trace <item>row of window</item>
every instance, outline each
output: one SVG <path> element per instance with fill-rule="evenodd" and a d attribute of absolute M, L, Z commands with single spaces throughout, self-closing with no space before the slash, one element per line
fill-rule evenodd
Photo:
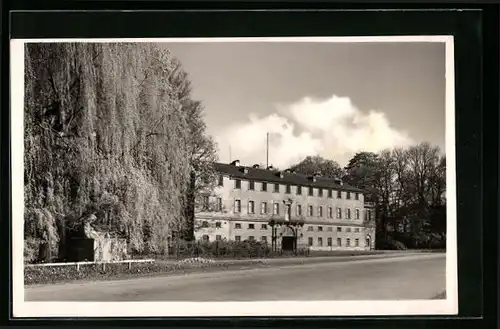
<path fill-rule="evenodd" d="M 241 179 L 234 179 L 234 189 L 241 189 L 242 182 Z M 281 184 L 277 183 L 273 184 L 273 193 L 280 193 L 280 188 Z M 248 190 L 255 191 L 255 181 L 248 181 Z M 320 197 L 324 197 L 324 189 L 320 188 L 315 188 L 318 192 L 316 196 Z M 261 186 L 261 191 L 266 192 L 268 191 L 267 183 L 262 181 Z M 291 194 L 291 185 L 285 185 L 285 194 Z M 308 187 L 308 196 L 314 196 L 314 187 Z M 328 188 L 326 193 L 329 198 L 333 198 L 333 190 Z M 297 186 L 296 195 L 302 195 L 302 186 Z M 221 175 L 219 178 L 218 186 L 223 186 L 224 184 L 223 176 Z M 336 196 L 339 200 L 343 197 L 341 191 L 336 191 Z M 351 199 L 351 192 L 346 192 L 346 199 Z M 359 193 L 354 193 L 354 200 L 359 200 Z"/>
<path fill-rule="evenodd" d="M 308 205 L 307 210 L 307 217 L 314 217 L 315 215 L 318 217 L 324 217 L 323 206 L 317 206 L 315 214 L 313 205 Z M 268 214 L 268 202 L 261 202 L 260 209 L 260 215 Z M 251 200 L 248 203 L 247 210 L 248 214 L 255 214 L 255 202 Z M 234 213 L 241 213 L 241 200 L 236 199 L 234 205 Z M 273 215 L 280 215 L 280 203 L 274 201 L 273 206 Z M 297 203 L 295 212 L 296 216 L 302 216 L 303 212 L 302 205 L 298 204 Z M 336 209 L 336 219 L 342 219 L 342 208 L 338 207 Z M 346 219 L 352 219 L 352 213 L 350 208 L 346 208 L 345 213 Z M 327 207 L 327 218 L 333 218 L 333 207 Z M 360 219 L 360 209 L 356 208 L 354 212 L 354 219 Z M 290 214 L 290 205 L 285 205 L 285 214 Z"/>
<path fill-rule="evenodd" d="M 242 229 L 242 227 L 241 223 L 235 223 L 234 226 L 235 229 Z M 266 230 L 268 229 L 268 225 L 266 224 L 261 224 L 260 230 Z M 247 227 L 247 229 L 255 229 L 255 224 L 251 223 L 249 223 Z M 323 226 L 317 226 L 317 231 L 319 232 L 323 232 Z M 314 231 L 314 227 L 309 225 L 307 231 L 310 232 Z M 361 228 L 357 227 L 353 229 L 355 233 L 359 233 Z M 334 228 L 330 226 L 326 228 L 328 232 L 332 232 Z M 351 232 L 351 227 L 346 227 L 344 232 Z M 337 232 L 342 232 L 342 227 L 337 227 Z M 215 227 L 221 227 L 220 226 L 220 222 L 217 222 Z M 217 223 L 219 223 L 219 225 L 217 226 Z"/>
<path fill-rule="evenodd" d="M 323 247 L 323 237 L 318 237 L 316 246 Z M 345 247 L 351 247 L 351 238 L 345 238 Z M 314 246 L 314 241 L 313 237 L 308 237 L 308 246 Z M 326 242 L 329 247 L 333 246 L 332 244 L 333 240 L 331 237 L 328 237 Z M 360 242 L 357 237 L 354 241 L 354 247 L 360 247 Z M 208 243 L 210 239 L 208 235 L 203 235 L 202 240 Z M 342 246 L 342 238 L 337 238 L 336 241 L 337 242 L 336 246 Z M 269 241 L 267 236 L 261 236 L 260 241 L 265 242 Z M 365 238 L 365 246 L 368 247 L 370 246 L 370 240 Z M 222 240 L 222 235 L 216 235 L 216 241 Z M 248 238 L 249 241 L 254 241 L 255 237 L 250 235 Z M 235 236 L 235 241 L 241 241 L 241 236 Z"/>
<path fill-rule="evenodd" d="M 320 246 L 319 247 L 323 246 L 323 239 L 322 237 L 318 237 L 316 246 Z M 351 239 L 349 238 L 345 238 L 345 247 L 351 247 Z M 311 236 L 308 239 L 308 246 L 314 246 L 314 240 Z M 354 240 L 354 247 L 358 247 L 360 246 L 360 242 L 358 238 L 357 238 L 355 239 Z M 327 241 L 327 246 L 331 247 L 332 245 L 332 238 L 328 236 Z M 337 238 L 337 245 L 338 247 L 342 246 L 342 238 Z M 370 241 L 369 239 L 365 239 L 365 246 L 368 247 L 370 246 Z"/>

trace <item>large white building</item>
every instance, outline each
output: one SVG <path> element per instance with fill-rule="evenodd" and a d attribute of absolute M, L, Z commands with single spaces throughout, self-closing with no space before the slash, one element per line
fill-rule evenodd
<path fill-rule="evenodd" d="M 219 175 L 217 187 L 213 192 L 202 195 L 195 208 L 195 237 L 200 240 L 209 241 L 226 239 L 239 241 L 250 240 L 258 240 L 267 242 L 279 249 L 292 250 L 299 245 L 307 245 L 313 250 L 327 250 L 350 249 L 365 250 L 374 248 L 375 232 L 370 204 L 364 202 L 363 190 L 344 184 L 340 181 L 316 175 L 308 176 L 288 171 L 281 172 L 270 169 L 260 168 L 256 165 L 249 167 L 240 165 L 238 160 L 230 164 L 216 163 L 215 167 Z"/>

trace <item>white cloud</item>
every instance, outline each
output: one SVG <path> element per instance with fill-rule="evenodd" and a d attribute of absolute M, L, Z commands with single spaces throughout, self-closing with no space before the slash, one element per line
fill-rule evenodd
<path fill-rule="evenodd" d="M 411 144 L 413 140 L 404 132 L 393 129 L 384 113 L 375 110 L 365 113 L 356 108 L 348 97 L 339 97 L 335 95 L 328 99 L 314 99 L 306 97 L 295 103 L 276 107 L 278 112 L 264 117 L 258 117 L 251 113 L 247 121 L 230 126 L 215 138 L 219 146 L 220 161 L 228 161 L 230 148 L 232 160 L 239 159 L 243 164 L 266 163 L 266 133 L 270 132 L 270 140 L 269 163 L 281 168 L 285 168 L 299 161 L 309 155 L 320 155 L 326 158 L 335 160 L 343 167 L 356 152 L 363 151 L 377 152 L 383 149 Z"/>

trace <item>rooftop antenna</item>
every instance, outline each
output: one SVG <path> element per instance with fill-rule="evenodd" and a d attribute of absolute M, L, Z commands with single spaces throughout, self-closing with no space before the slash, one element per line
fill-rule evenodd
<path fill-rule="evenodd" d="M 266 135 L 266 170 L 269 166 L 269 132 L 267 132 Z"/>

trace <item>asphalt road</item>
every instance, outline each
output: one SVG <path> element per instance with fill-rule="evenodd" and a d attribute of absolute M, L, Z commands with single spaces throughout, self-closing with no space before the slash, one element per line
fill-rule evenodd
<path fill-rule="evenodd" d="M 298 301 L 317 300 L 385 300 L 430 299 L 442 292 L 445 288 L 445 254 L 421 254 L 390 258 L 362 260 L 348 259 L 341 262 L 329 262 L 310 264 L 275 266 L 268 268 L 262 268 L 169 276 L 140 278 L 124 280 L 58 284 L 39 286 L 30 286 L 25 289 L 25 301 L 255 301 L 294 300 Z"/>

